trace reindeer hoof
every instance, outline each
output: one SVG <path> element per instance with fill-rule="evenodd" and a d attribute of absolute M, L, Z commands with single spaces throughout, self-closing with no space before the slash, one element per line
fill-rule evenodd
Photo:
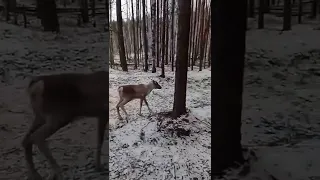
<path fill-rule="evenodd" d="M 39 173 L 38 172 L 34 172 L 36 173 L 30 174 L 28 175 L 27 180 L 42 180 L 43 179 Z"/>
<path fill-rule="evenodd" d="M 120 120 L 124 120 L 123 119 L 121 116 L 117 118 Z"/>
<path fill-rule="evenodd" d="M 142 113 L 138 113 L 139 116 L 143 116 Z"/>

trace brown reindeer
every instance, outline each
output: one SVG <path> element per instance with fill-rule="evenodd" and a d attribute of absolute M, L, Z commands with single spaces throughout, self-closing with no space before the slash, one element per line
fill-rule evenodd
<path fill-rule="evenodd" d="M 98 118 L 97 133 L 97 147 L 95 159 L 96 170 L 101 171 L 101 150 L 104 140 L 105 128 L 108 127 L 109 109 L 108 110 L 109 84 L 108 80 L 109 76 L 109 72 L 100 71 L 98 72 L 83 74 L 78 74 L 74 73 L 53 75 L 39 76 L 36 77 L 29 83 L 28 92 L 35 118 L 29 130 L 26 134 L 22 142 L 22 147 L 23 145 L 28 171 L 28 177 L 32 180 L 38 180 L 42 179 L 38 172 L 36 170 L 33 162 L 32 153 L 32 144 L 36 145 L 41 153 L 45 156 L 52 168 L 52 172 L 49 177 L 49 179 L 63 180 L 62 170 L 52 155 L 45 140 L 61 128 L 80 117 L 94 117 Z"/>
<path fill-rule="evenodd" d="M 127 118 L 128 116 L 128 115 L 124 107 L 124 105 L 131 101 L 135 99 L 140 99 L 140 106 L 139 115 L 141 115 L 141 110 L 143 101 L 144 101 L 148 108 L 150 113 L 152 114 L 153 113 L 148 104 L 146 97 L 153 89 L 159 89 L 163 88 L 155 81 L 153 80 L 147 84 L 129 85 L 124 85 L 119 87 L 118 90 L 119 95 L 120 99 L 116 107 L 117 109 L 118 118 L 121 120 L 123 119 L 120 114 L 120 108 L 123 110 Z"/>

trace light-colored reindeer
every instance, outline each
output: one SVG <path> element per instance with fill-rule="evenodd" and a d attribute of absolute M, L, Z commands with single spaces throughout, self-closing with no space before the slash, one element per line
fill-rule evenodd
<path fill-rule="evenodd" d="M 151 114 L 153 113 L 147 102 L 146 97 L 153 89 L 159 89 L 163 88 L 155 81 L 153 80 L 147 84 L 129 85 L 125 85 L 118 87 L 118 91 L 120 99 L 116 107 L 119 120 L 121 120 L 123 119 L 120 114 L 120 108 L 123 110 L 126 116 L 127 117 L 128 117 L 128 113 L 126 111 L 124 107 L 124 105 L 131 101 L 135 99 L 140 99 L 140 106 L 139 115 L 141 115 L 141 110 L 143 102 L 144 101 L 147 106 L 149 111 Z"/>
<path fill-rule="evenodd" d="M 108 105 L 109 89 L 109 85 L 108 81 L 110 73 L 103 71 L 85 74 L 74 74 L 76 73 L 41 76 L 36 77 L 29 83 L 28 92 L 35 118 L 29 130 L 26 134 L 22 142 L 24 150 L 28 171 L 29 171 L 28 178 L 32 180 L 38 180 L 42 179 L 38 172 L 36 171 L 32 156 L 32 144 L 36 145 L 49 162 L 52 168 L 52 172 L 48 179 L 62 180 L 62 170 L 53 157 L 49 149 L 46 139 L 56 132 L 56 131 L 80 117 L 94 117 L 98 118 L 97 133 L 97 147 L 95 159 L 96 166 L 96 170 L 99 171 L 102 169 L 101 164 L 101 150 L 104 140 L 105 128 L 108 127 L 109 111 Z"/>

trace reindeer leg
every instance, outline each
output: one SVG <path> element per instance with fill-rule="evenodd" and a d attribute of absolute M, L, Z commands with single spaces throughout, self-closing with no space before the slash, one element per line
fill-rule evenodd
<path fill-rule="evenodd" d="M 150 113 L 153 114 L 153 112 L 149 106 L 147 101 L 145 97 L 144 100 L 147 106 Z"/>
<path fill-rule="evenodd" d="M 55 159 L 53 157 L 47 144 L 46 139 L 56 132 L 58 130 L 70 122 L 69 119 L 64 118 L 64 119 L 51 118 L 46 121 L 46 123 L 39 128 L 30 135 L 25 141 L 28 143 L 34 144 L 38 146 L 38 148 L 40 151 L 46 158 L 49 162 L 52 168 L 53 173 L 49 176 L 49 179 L 62 180 L 62 171 L 60 167 L 57 163 Z"/>
<path fill-rule="evenodd" d="M 103 144 L 105 131 L 106 127 L 109 128 L 108 125 L 108 118 L 104 116 L 102 116 L 98 118 L 97 137 L 97 141 L 96 158 L 96 171 L 98 171 L 98 172 L 102 170 L 101 163 L 101 151 Z"/>
<path fill-rule="evenodd" d="M 140 107 L 139 114 L 138 115 L 142 116 L 141 109 L 142 109 L 143 99 L 140 99 Z"/>
<path fill-rule="evenodd" d="M 126 111 L 124 107 L 124 105 L 131 101 L 133 99 L 128 99 L 130 98 L 126 99 L 122 99 L 124 100 L 119 104 L 120 107 L 124 112 L 125 113 L 127 122 L 128 122 L 127 117 L 128 117 L 128 113 Z"/>
<path fill-rule="evenodd" d="M 29 143 L 28 140 L 29 136 L 40 127 L 45 123 L 43 118 L 39 117 L 41 116 L 36 116 L 36 117 L 28 131 L 22 141 L 22 145 L 24 149 L 25 158 L 27 165 L 28 171 L 28 179 L 33 180 L 41 180 L 42 178 L 38 172 L 36 171 L 35 166 L 33 161 L 32 152 L 32 143 Z"/>
<path fill-rule="evenodd" d="M 47 158 L 50 164 L 53 169 L 52 173 L 49 175 L 48 179 L 51 180 L 61 180 L 63 179 L 62 174 L 62 170 L 53 157 L 48 146 L 48 142 L 47 141 L 43 141 L 43 142 L 38 143 L 38 148 L 43 155 Z"/>
<path fill-rule="evenodd" d="M 120 109 L 120 104 L 123 100 L 123 98 L 120 98 L 120 99 L 117 105 L 116 106 L 118 118 L 119 120 L 123 120 L 122 116 L 120 115 L 120 111 L 119 107 Z"/>

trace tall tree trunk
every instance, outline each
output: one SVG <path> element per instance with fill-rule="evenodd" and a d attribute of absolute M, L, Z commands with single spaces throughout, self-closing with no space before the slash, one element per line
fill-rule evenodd
<path fill-rule="evenodd" d="M 43 6 L 42 15 L 43 15 L 41 21 L 42 19 L 42 23 L 44 30 L 45 31 L 60 32 L 60 28 L 58 19 L 56 7 L 56 3 L 55 0 L 44 0 L 42 8 Z"/>
<path fill-rule="evenodd" d="M 201 8 L 201 2 L 200 0 L 197 8 L 197 10 L 198 14 L 196 18 L 197 19 L 196 22 L 197 22 L 196 24 L 196 28 L 195 35 L 196 33 L 195 49 L 194 61 L 193 62 L 194 64 L 193 65 L 194 67 L 195 63 L 198 59 L 198 55 L 200 47 L 199 48 L 200 44 L 200 39 L 201 37 L 200 28 L 201 22 L 200 24 Z"/>
<path fill-rule="evenodd" d="M 283 14 L 284 12 L 283 21 L 283 31 L 291 30 L 291 0 L 284 0 L 284 9 Z"/>
<path fill-rule="evenodd" d="M 107 22 L 105 23 L 109 24 L 109 20 L 112 19 L 108 17 L 109 12 L 111 8 L 109 10 L 109 4 L 112 4 L 108 2 L 110 1 L 109 0 L 105 0 L 105 6 L 107 18 Z M 109 28 L 108 25 L 107 27 Z"/>
<path fill-rule="evenodd" d="M 163 1 L 165 0 L 160 0 L 160 6 L 159 21 L 159 34 L 160 32 L 159 39 L 159 44 L 160 48 L 159 46 L 160 57 L 160 61 L 162 61 L 163 52 L 162 49 L 163 51 L 162 44 L 162 38 L 163 22 Z"/>
<path fill-rule="evenodd" d="M 142 28 L 143 24 L 143 21 L 142 23 L 140 16 L 141 18 L 140 14 L 141 16 L 141 10 L 143 10 L 143 8 L 141 8 L 141 1 L 139 4 L 139 11 L 140 9 L 139 14 L 140 21 L 139 28 L 139 37 L 140 35 L 139 40 L 140 38 L 139 44 L 140 54 L 141 60 L 143 63 L 142 59 L 143 55 L 142 56 L 143 52 L 143 40 L 142 36 L 143 32 L 142 32 L 143 30 L 143 26 Z"/>
<path fill-rule="evenodd" d="M 112 31 L 109 31 L 110 35 L 109 33 L 110 37 L 110 41 L 109 39 L 110 43 L 109 48 L 109 53 L 110 67 L 112 68 L 114 65 L 114 56 L 113 52 L 114 54 L 113 45 L 113 40 L 112 35 L 113 37 Z"/>
<path fill-rule="evenodd" d="M 137 43 L 136 45 L 138 49 L 137 48 L 137 53 L 138 67 L 140 64 L 140 40 L 141 42 L 140 35 L 140 7 L 139 9 L 140 5 L 139 0 L 136 1 L 137 17 L 137 27 L 136 25 L 137 29 Z"/>
<path fill-rule="evenodd" d="M 186 100 L 187 80 L 187 76 L 188 66 L 187 64 L 189 40 L 190 27 L 191 5 L 191 0 L 178 0 L 179 11 L 178 18 L 178 26 L 177 49 L 176 69 L 175 76 L 175 89 L 174 96 L 173 115 L 172 113 L 174 119 L 186 113 Z"/>
<path fill-rule="evenodd" d="M 258 15 L 258 29 L 263 29 L 264 27 L 264 0 L 259 0 L 259 4 Z"/>
<path fill-rule="evenodd" d="M 91 13 L 92 18 L 94 18 L 96 13 L 95 11 L 96 9 L 95 5 L 96 6 L 95 0 L 91 0 L 91 1 L 92 15 Z M 95 22 L 94 21 L 94 23 L 95 23 Z M 95 25 L 94 24 L 94 26 L 95 26 Z"/>
<path fill-rule="evenodd" d="M 206 25 L 204 32 L 205 33 L 204 38 L 205 38 L 204 42 L 205 40 L 204 53 L 204 58 L 203 56 L 204 62 L 203 66 L 205 69 L 206 58 L 207 60 L 207 54 L 209 50 L 208 51 L 209 38 L 210 40 L 209 34 L 210 36 L 209 31 L 211 29 L 209 29 L 211 26 L 210 21 L 211 23 L 211 1 L 210 4 L 207 10 L 206 17 L 207 18 L 206 21 L 205 25 Z"/>
<path fill-rule="evenodd" d="M 126 47 L 127 45 L 126 50 L 126 56 L 128 61 L 131 61 L 132 60 L 131 55 L 132 55 L 131 44 L 131 36 L 130 29 L 129 12 L 129 5 L 128 0 L 126 0 L 126 7 L 127 11 L 126 9 L 127 18 L 126 16 L 127 21 L 125 21 L 125 35 L 126 33 L 125 42 Z"/>
<path fill-rule="evenodd" d="M 123 24 L 122 17 L 121 4 L 121 0 L 116 0 L 116 8 L 117 18 L 118 34 L 119 52 L 120 59 L 120 63 L 123 71 L 128 71 L 127 63 L 125 55 L 124 37 L 123 36 Z"/>
<path fill-rule="evenodd" d="M 253 15 L 255 15 L 254 10 L 255 12 L 255 0 L 248 0 L 249 4 L 249 6 L 248 11 L 249 9 L 248 13 L 248 17 L 252 18 L 256 17 Z"/>
<path fill-rule="evenodd" d="M 159 37 L 159 47 L 160 61 L 162 61 L 163 51 L 162 43 L 163 29 L 163 19 L 164 21 L 163 14 L 163 1 L 165 0 L 160 0 L 160 5 L 159 20 L 159 34 L 160 32 Z M 161 66 L 162 68 L 162 65 Z"/>
<path fill-rule="evenodd" d="M 195 63 L 196 57 L 196 48 L 197 40 L 196 35 L 197 37 L 196 33 L 197 35 L 196 31 L 197 33 L 196 29 L 197 31 L 197 23 L 198 11 L 199 1 L 196 1 L 195 8 L 194 19 L 193 32 L 192 30 L 193 34 L 193 38 L 192 43 L 193 41 L 192 52 L 191 66 L 191 70 L 193 70 L 193 67 Z"/>
<path fill-rule="evenodd" d="M 265 4 L 264 7 L 265 5 L 264 10 L 265 13 L 269 13 L 270 11 L 270 0 L 264 0 L 265 2 Z"/>
<path fill-rule="evenodd" d="M 318 0 L 313 0 L 312 3 L 312 9 L 310 18 L 313 19 L 315 19 L 317 15 L 318 5 Z"/>
<path fill-rule="evenodd" d="M 81 12 L 83 23 L 88 23 L 89 21 L 88 5 L 88 0 L 81 0 Z"/>
<path fill-rule="evenodd" d="M 156 66 L 159 67 L 160 65 L 160 49 L 159 44 L 160 40 L 159 42 L 160 37 L 159 28 L 160 30 L 159 25 L 159 1 L 161 0 L 156 0 L 156 4 L 157 2 L 156 7 L 157 7 L 156 10 L 156 55 L 157 53 L 156 58 L 157 58 L 156 62 Z"/>
<path fill-rule="evenodd" d="M 167 0 L 166 3 L 166 17 L 165 28 L 166 32 L 165 39 L 165 54 L 164 52 L 165 58 L 165 64 L 168 65 L 168 52 L 169 44 L 168 46 L 169 38 L 169 24 L 170 24 L 169 20 L 168 5 L 169 0 Z"/>
<path fill-rule="evenodd" d="M 302 19 L 303 7 L 302 0 L 299 0 L 298 9 L 298 23 L 301 24 L 302 23 Z"/>
<path fill-rule="evenodd" d="M 166 1 L 168 0 L 163 0 L 163 14 L 162 31 L 162 49 L 161 47 L 162 51 L 162 55 L 161 68 L 161 70 L 162 68 L 160 77 L 164 78 L 165 76 L 165 66 L 164 68 L 165 62 L 165 35 L 166 31 L 165 30 L 166 20 L 167 22 L 166 17 L 167 17 L 166 8 Z"/>
<path fill-rule="evenodd" d="M 127 36 L 128 34 L 128 32 L 126 26 L 126 22 L 123 28 L 124 34 L 125 36 L 126 34 L 126 38 L 124 35 L 124 39 L 125 51 L 125 56 L 128 62 L 129 61 L 130 61 L 129 51 L 129 47 L 128 42 L 129 44 L 128 40 L 129 41 Z"/>
<path fill-rule="evenodd" d="M 156 0 L 151 0 L 151 23 L 152 31 L 151 29 L 152 33 L 152 45 L 151 49 L 152 53 L 152 73 L 155 73 L 156 71 L 156 30 L 157 26 L 156 21 Z"/>
<path fill-rule="evenodd" d="M 36 8 L 37 18 L 41 19 L 41 21 L 43 16 L 44 10 L 44 4 L 45 2 L 40 0 L 36 0 Z M 8 0 L 5 2 L 9 3 L 11 1 Z"/>
<path fill-rule="evenodd" d="M 189 47 L 188 62 L 188 66 L 189 68 L 191 64 L 192 54 L 193 48 L 192 50 L 193 40 L 192 42 L 193 38 L 192 40 L 193 34 L 193 27 L 192 29 L 193 25 L 194 13 L 193 9 L 194 5 L 194 1 L 191 1 L 191 12 L 190 23 L 191 29 L 189 35 Z"/>
<path fill-rule="evenodd" d="M 223 174 L 224 170 L 239 162 L 241 164 L 245 161 L 242 153 L 241 136 L 241 121 L 242 101 L 243 81 L 246 34 L 246 22 L 247 6 L 246 1 L 234 1 L 234 5 L 230 6 L 230 2 L 223 0 L 215 0 L 213 5 L 212 26 L 212 33 L 211 35 L 213 40 L 212 65 L 212 81 L 213 85 L 212 102 L 212 143 L 212 147 L 213 153 L 211 154 L 213 165 L 212 169 L 213 179 Z"/>
<path fill-rule="evenodd" d="M 145 0 L 142 0 L 143 16 L 143 28 L 144 44 L 144 52 L 145 64 L 144 71 L 147 72 L 148 70 L 148 43 L 147 35 L 146 22 L 146 12 L 145 14 L 146 8 L 145 10 L 146 5 Z"/>
<path fill-rule="evenodd" d="M 171 24 L 172 22 L 171 33 L 171 41 L 172 45 L 171 52 L 171 58 L 172 56 L 171 63 L 172 63 L 171 66 L 173 72 L 174 70 L 175 54 L 175 36 L 174 31 L 175 27 L 174 29 L 175 24 L 174 21 L 175 17 L 174 19 L 175 15 L 174 17 L 175 7 L 175 0 L 172 0 L 172 10 L 171 12 L 172 20 Z"/>
<path fill-rule="evenodd" d="M 202 71 L 203 65 L 203 59 L 205 48 L 205 34 L 203 28 L 204 30 L 204 21 L 205 23 L 204 17 L 205 5 L 205 1 L 202 1 L 201 8 L 200 23 L 199 38 L 200 46 L 199 67 L 199 71 Z"/>
<path fill-rule="evenodd" d="M 211 55 L 212 48 L 211 43 L 211 37 L 210 35 L 209 43 L 210 43 L 209 47 L 208 58 L 208 67 L 211 67 L 211 57 L 212 53 Z"/>
<path fill-rule="evenodd" d="M 114 65 L 114 50 L 113 48 L 114 44 L 113 39 L 113 35 L 112 31 L 109 31 L 109 40 L 110 38 L 109 42 L 110 46 L 109 44 L 109 53 L 110 67 L 112 68 Z M 109 20 L 111 19 L 112 15 L 111 11 L 109 11 L 109 10 L 109 6 L 111 10 L 112 5 L 108 3 L 110 1 L 107 1 L 106 4 L 107 7 L 108 5 L 108 8 L 106 8 L 107 10 L 107 22 L 108 29 L 110 29 L 109 25 L 110 26 Z"/>
<path fill-rule="evenodd" d="M 134 57 L 134 69 L 137 69 L 137 56 L 136 41 L 136 34 L 135 27 L 136 29 L 135 24 L 134 11 L 133 0 L 131 0 L 132 16 L 132 25 L 133 37 L 133 41 Z"/>

